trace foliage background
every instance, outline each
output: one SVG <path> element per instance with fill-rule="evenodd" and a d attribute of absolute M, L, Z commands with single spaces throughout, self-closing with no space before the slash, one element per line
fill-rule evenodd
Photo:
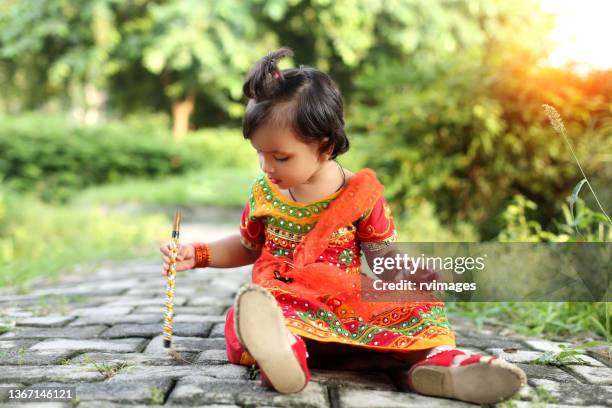
<path fill-rule="evenodd" d="M 180 0 L 47 0 L 39 3 L 1 0 L 0 9 L 0 257 L 3 284 L 15 284 L 70 264 L 65 254 L 59 267 L 40 268 L 36 263 L 65 246 L 82 245 L 83 260 L 102 258 L 117 248 L 128 249 L 165 239 L 160 224 L 168 217 L 150 210 L 149 206 L 243 206 L 249 181 L 258 172 L 255 156 L 240 134 L 245 102 L 240 93 L 244 76 L 255 60 L 283 45 L 295 50 L 295 58 L 282 61 L 281 68 L 310 64 L 332 75 L 344 95 L 347 129 L 353 148 L 339 160 L 353 171 L 365 166 L 375 169 L 384 185 L 403 241 L 553 240 L 610 240 L 610 227 L 594 205 L 592 194 L 582 192 L 579 211 L 572 215 L 568 199 L 582 177 L 565 141 L 551 129 L 540 105 L 552 104 L 563 117 L 570 141 L 605 210 L 610 214 L 612 162 L 612 70 L 592 71 L 583 76 L 569 66 L 554 68 L 546 64 L 554 18 L 541 11 L 537 0 L 409 0 L 226 0 L 222 1 Z M 130 201 L 149 209 L 136 217 L 116 214 L 117 225 L 103 222 L 99 212 Z M 89 223 L 100 228 L 79 241 L 71 231 Z M 124 233 L 121 245 L 112 231 L 122 231 L 130 225 L 141 225 L 141 234 Z"/>

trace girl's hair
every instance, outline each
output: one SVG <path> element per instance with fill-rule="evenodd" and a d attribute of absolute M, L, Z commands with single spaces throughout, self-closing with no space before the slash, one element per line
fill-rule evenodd
<path fill-rule="evenodd" d="M 243 121 L 243 134 L 246 139 L 250 139 L 254 131 L 263 124 L 290 128 L 306 143 L 328 140 L 321 145 L 320 152 L 324 152 L 333 147 L 331 158 L 335 158 L 349 149 L 349 142 L 344 129 L 343 100 L 336 84 L 328 75 L 316 69 L 300 65 L 300 68 L 278 70 L 277 61 L 286 56 L 293 56 L 293 51 L 283 46 L 256 62 L 246 77 L 243 87 L 244 95 L 249 99 Z"/>

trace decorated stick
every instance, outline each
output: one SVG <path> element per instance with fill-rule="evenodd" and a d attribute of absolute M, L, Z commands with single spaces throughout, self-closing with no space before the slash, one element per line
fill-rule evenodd
<path fill-rule="evenodd" d="M 166 297 L 165 307 L 166 311 L 164 317 L 163 338 L 164 348 L 170 348 L 172 339 L 174 310 L 174 296 L 176 272 L 176 260 L 178 255 L 180 222 L 181 216 L 180 212 L 177 208 L 174 218 L 173 228 L 171 242 L 171 258 L 167 276 Z"/>

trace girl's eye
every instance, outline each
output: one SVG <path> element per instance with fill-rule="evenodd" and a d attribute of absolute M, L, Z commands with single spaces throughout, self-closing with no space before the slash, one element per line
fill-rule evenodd
<path fill-rule="evenodd" d="M 287 161 L 290 158 L 288 157 L 280 158 L 274 157 L 275 160 L 281 162 Z"/>

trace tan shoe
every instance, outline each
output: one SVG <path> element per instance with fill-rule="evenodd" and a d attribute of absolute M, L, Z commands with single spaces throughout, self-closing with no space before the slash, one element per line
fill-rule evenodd
<path fill-rule="evenodd" d="M 307 365 L 307 354 L 304 341 L 298 336 L 293 335 L 286 327 L 284 318 L 276 300 L 268 291 L 258 285 L 248 284 L 239 289 L 235 302 L 235 331 L 240 342 L 249 353 L 257 362 L 262 372 L 262 384 L 271 387 L 283 394 L 296 393 L 305 388 L 310 378 L 310 374 Z"/>
<path fill-rule="evenodd" d="M 527 380 L 525 373 L 519 367 L 504 360 L 489 356 L 475 355 L 470 355 L 458 349 L 452 349 L 439 352 L 412 366 L 408 373 L 408 385 L 411 390 L 421 394 L 455 399 L 480 404 L 490 404 L 499 402 L 510 398 L 526 384 Z M 469 357 L 458 363 L 453 363 L 454 357 L 460 354 Z"/>

